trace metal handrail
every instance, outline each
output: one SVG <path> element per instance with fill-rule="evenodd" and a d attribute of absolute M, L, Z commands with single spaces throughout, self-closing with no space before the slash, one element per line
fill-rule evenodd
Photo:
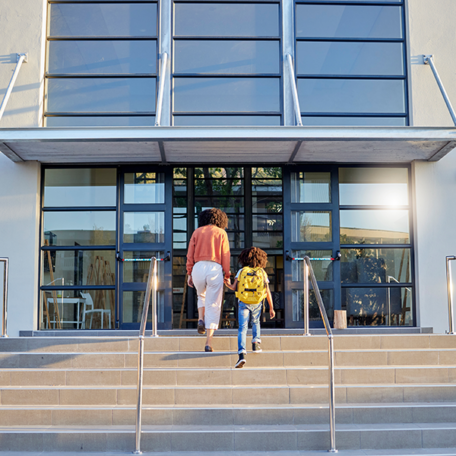
<path fill-rule="evenodd" d="M 446 256 L 446 262 L 447 284 L 448 297 L 449 313 L 449 330 L 447 334 L 455 335 L 456 333 L 454 330 L 454 317 L 453 294 L 453 288 L 450 261 L 456 260 L 456 256 Z"/>
<path fill-rule="evenodd" d="M 288 63 L 289 69 L 290 80 L 294 105 L 296 120 L 298 126 L 302 126 L 301 109 L 300 111 L 299 99 L 296 84 L 293 62 L 291 55 L 287 53 L 286 58 Z"/>
<path fill-rule="evenodd" d="M 28 54 L 24 53 L 20 54 L 16 54 L 17 58 L 17 63 L 12 76 L 10 82 L 8 86 L 2 102 L 0 106 L 0 120 L 1 120 L 10 96 L 18 75 L 21 67 L 23 63 L 28 63 Z"/>
<path fill-rule="evenodd" d="M 320 292 L 310 258 L 306 255 L 303 259 L 304 263 L 304 310 L 307 316 L 307 331 L 308 328 L 310 300 L 309 293 L 309 275 L 322 318 L 329 341 L 328 356 L 329 354 L 329 403 L 330 425 L 330 448 L 328 452 L 334 453 L 338 452 L 335 445 L 335 400 L 334 347 L 334 338 Z"/>
<path fill-rule="evenodd" d="M 162 61 L 160 77 L 160 82 L 158 95 L 157 99 L 156 116 L 155 126 L 160 126 L 161 122 L 161 117 L 163 101 L 164 89 L 165 79 L 167 72 L 167 65 L 168 55 L 166 52 L 162 54 Z"/>
<path fill-rule="evenodd" d="M 7 304 L 8 282 L 9 262 L 9 258 L 0 258 L 0 263 L 4 262 L 4 266 L 3 289 L 3 301 L 2 324 L 2 338 L 8 337 L 7 334 Z"/>

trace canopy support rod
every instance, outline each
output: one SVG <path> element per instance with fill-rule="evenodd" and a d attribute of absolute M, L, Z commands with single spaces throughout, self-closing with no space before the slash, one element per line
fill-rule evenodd
<path fill-rule="evenodd" d="M 431 68 L 433 73 L 441 92 L 443 97 L 451 116 L 454 123 L 456 126 L 456 113 L 447 94 L 440 77 L 434 63 L 433 55 L 424 55 L 424 64 L 428 64 Z"/>
<path fill-rule="evenodd" d="M 155 126 L 160 126 L 163 101 L 164 88 L 165 80 L 167 72 L 167 65 L 168 55 L 166 52 L 162 54 L 160 81 L 158 96 L 157 101 L 156 115 L 156 119 Z"/>
<path fill-rule="evenodd" d="M 302 126 L 301 112 L 299 103 L 299 99 L 297 89 L 293 64 L 292 58 L 290 54 L 287 54 L 286 57 L 288 63 L 289 69 L 289 73 L 294 105 L 296 120 L 298 126 Z"/>
<path fill-rule="evenodd" d="M 15 68 L 13 74 L 2 102 L 0 106 L 0 120 L 1 120 L 13 88 L 23 62 L 28 63 L 28 53 L 23 53 L 21 54 L 17 54 L 17 63 Z"/>

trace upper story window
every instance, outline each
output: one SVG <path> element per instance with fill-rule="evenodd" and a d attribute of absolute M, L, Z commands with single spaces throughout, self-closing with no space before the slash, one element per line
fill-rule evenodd
<path fill-rule="evenodd" d="M 173 124 L 190 126 L 201 125 L 282 125 L 282 83 L 281 79 L 282 67 L 280 2 L 213 2 L 196 3 L 185 1 L 174 1 L 173 47 Z"/>
<path fill-rule="evenodd" d="M 296 56 L 296 73 L 303 125 L 343 125 L 404 126 L 408 124 L 404 18 L 404 8 L 402 0 L 375 1 L 371 0 L 333 0 L 330 5 L 323 1 L 297 0 L 295 8 Z"/>
<path fill-rule="evenodd" d="M 158 2 L 144 1 L 81 1 L 59 0 L 48 4 L 48 25 L 45 112 L 45 126 L 145 126 L 154 125 L 158 50 Z"/>

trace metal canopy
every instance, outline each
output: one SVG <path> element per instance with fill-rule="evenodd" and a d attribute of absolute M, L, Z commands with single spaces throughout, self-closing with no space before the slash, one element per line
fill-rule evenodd
<path fill-rule="evenodd" d="M 402 163 L 416 160 L 437 161 L 456 147 L 456 128 L 385 127 L 111 127 L 107 128 L 46 128 L 0 129 L 0 151 L 14 161 L 35 160 L 44 163 L 121 163 L 138 162 L 161 163 L 273 163 L 278 164 L 312 162 L 360 163 Z"/>

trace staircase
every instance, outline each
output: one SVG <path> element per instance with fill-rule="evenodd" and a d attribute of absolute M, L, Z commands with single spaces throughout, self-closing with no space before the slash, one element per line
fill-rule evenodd
<path fill-rule="evenodd" d="M 230 451 L 327 450 L 329 446 L 327 340 L 326 336 L 263 336 L 263 354 L 247 354 L 247 365 L 242 369 L 233 369 L 237 356 L 237 338 L 223 336 L 221 330 L 214 340 L 214 353 L 203 353 L 204 339 L 200 337 L 174 337 L 146 338 L 145 351 L 142 451 Z M 137 370 L 137 339 L 112 337 L 22 337 L 0 339 L 0 447 L 2 451 L 132 451 L 136 447 L 134 434 Z M 377 335 L 335 336 L 336 394 L 336 445 L 339 450 L 452 448 L 456 448 L 456 336 L 414 334 L 410 335 Z"/>

